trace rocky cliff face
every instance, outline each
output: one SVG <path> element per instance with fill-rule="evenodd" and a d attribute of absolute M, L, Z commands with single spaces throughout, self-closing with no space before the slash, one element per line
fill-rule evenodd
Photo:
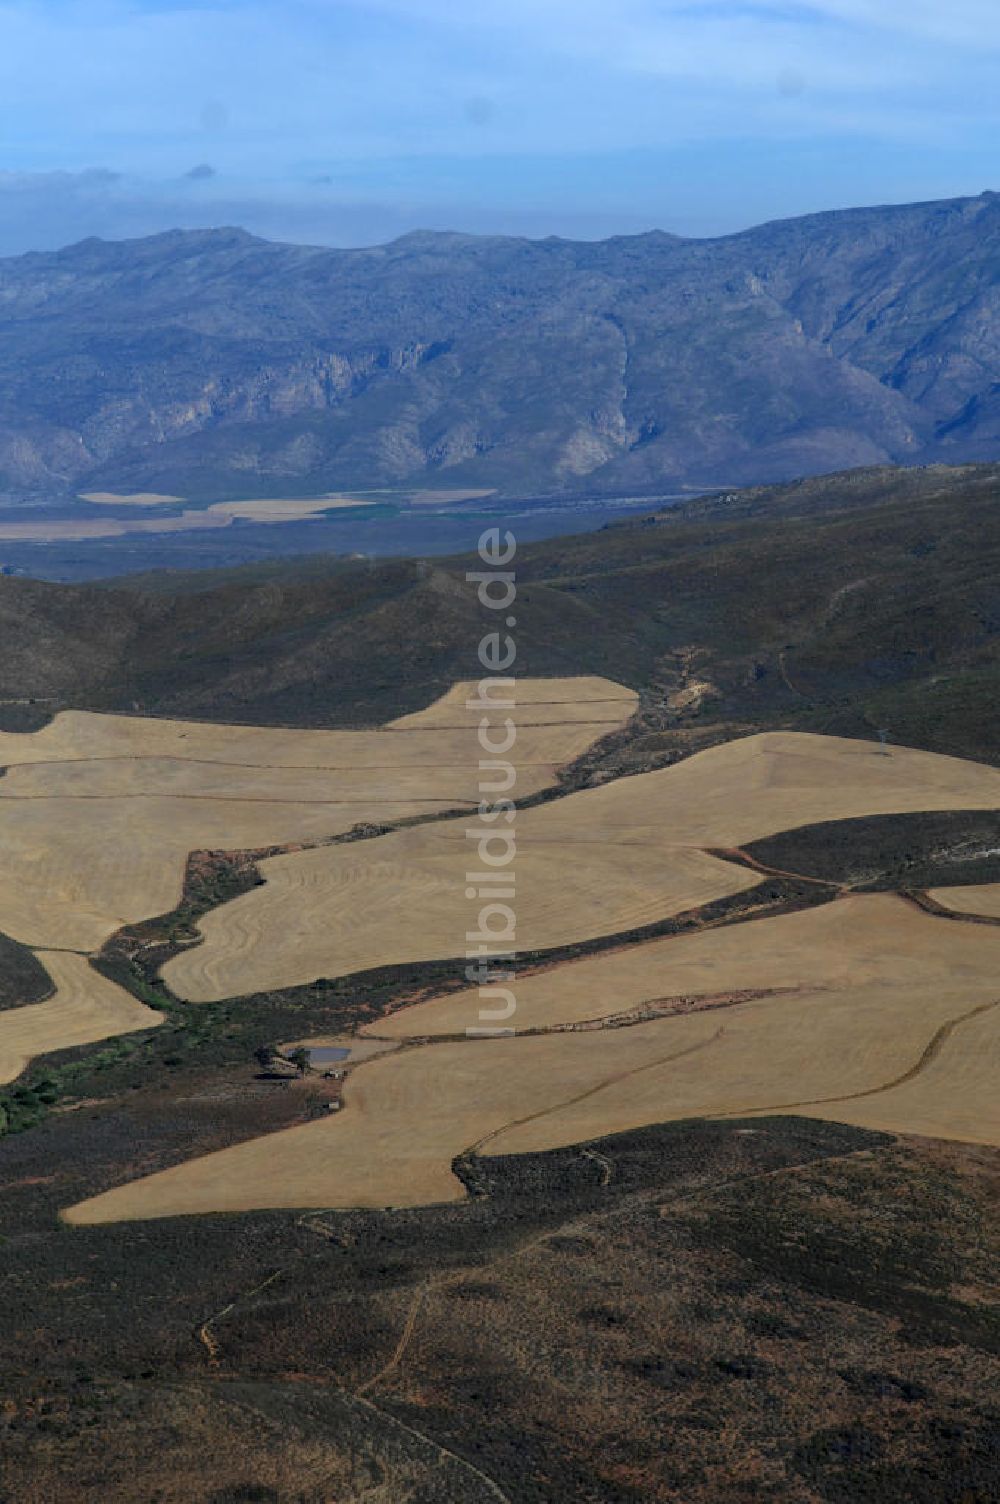
<path fill-rule="evenodd" d="M 1000 445 L 1000 196 L 811 216 L 712 241 L 687 241 L 658 233 L 594 244 L 419 234 L 371 250 L 339 251 L 268 244 L 237 230 L 176 232 L 133 242 L 86 241 L 65 251 L 0 260 L 0 486 L 8 498 L 65 493 L 91 486 L 139 486 L 197 496 L 292 485 L 300 489 L 421 483 L 494 485 L 511 492 L 631 489 L 761 481 L 859 464 L 990 458 Z"/>

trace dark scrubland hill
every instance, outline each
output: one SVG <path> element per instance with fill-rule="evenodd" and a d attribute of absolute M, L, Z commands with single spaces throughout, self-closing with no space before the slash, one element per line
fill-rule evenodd
<path fill-rule="evenodd" d="M 719 1504 L 992 1504 L 997 1495 L 997 1325 L 988 1303 L 995 1256 L 996 1155 L 973 1147 L 886 1140 L 882 1135 L 794 1118 L 667 1124 L 555 1152 L 481 1161 L 470 1201 L 422 1210 L 194 1217 L 67 1230 L 55 1221 L 62 1198 L 119 1171 L 123 1153 L 136 1169 L 225 1131 L 234 1109 L 202 1082 L 128 1095 L 104 1111 L 88 1107 L 6 1142 L 6 1194 L 0 1206 L 6 1285 L 5 1393 L 0 1428 L 6 1498 L 14 1504 L 190 1504 L 321 1504 L 384 1498 L 399 1504 Z"/>
<path fill-rule="evenodd" d="M 0 1102 L 9 1130 L 0 1142 L 0 1245 L 5 1289 L 0 1329 L 0 1493 L 13 1504 L 248 1504 L 323 1504 L 333 1498 L 431 1504 L 990 1504 L 999 1496 L 996 1150 L 896 1137 L 795 1117 L 672 1123 L 541 1154 L 456 1161 L 469 1200 L 415 1210 L 214 1215 L 86 1227 L 61 1224 L 58 1210 L 113 1184 L 324 1113 L 323 1083 L 257 1080 L 254 1048 L 269 1041 L 340 1033 L 450 978 L 453 965 L 408 967 L 186 1009 L 156 987 L 157 947 L 183 944 L 196 917 L 254 881 L 253 869 L 221 859 L 190 876 L 182 909 L 120 935 L 101 968 L 169 1015 L 159 1029 L 39 1060 Z M 580 779 L 660 764 L 714 741 L 775 725 L 870 735 L 885 725 L 897 740 L 995 761 L 1000 740 L 1000 468 L 873 470 L 713 496 L 599 533 L 534 545 L 517 554 L 519 672 L 606 672 L 643 692 L 639 720 L 573 772 Z M 367 565 L 313 557 L 217 574 L 158 575 L 78 588 L 0 577 L 0 724 L 27 730 L 64 706 L 308 725 L 377 725 L 476 670 L 476 644 L 490 621 L 465 579 L 469 559 Z M 996 879 L 992 814 L 977 810 L 840 822 L 756 842 L 750 858 L 864 888 Z M 44 979 L 29 954 L 0 940 L 0 1007 L 40 997 Z M 829 901 L 815 884 L 773 882 L 777 902 Z"/>
<path fill-rule="evenodd" d="M 368 250 L 335 250 L 268 243 L 237 229 L 169 233 L 131 242 L 88 240 L 61 251 L 0 260 L 0 494 L 64 495 L 80 487 L 144 487 L 193 496 L 425 483 L 493 485 L 512 495 L 587 489 L 608 492 L 753 483 L 861 465 L 993 458 L 1000 440 L 1000 336 L 995 314 L 1000 257 L 1000 195 L 818 214 L 712 240 L 687 240 L 660 232 L 593 243 L 420 233 Z"/>
<path fill-rule="evenodd" d="M 632 756 L 654 761 L 684 737 L 689 744 L 777 725 L 865 736 L 884 726 L 900 742 L 995 761 L 1000 743 L 1000 466 L 875 469 L 709 497 L 595 533 L 530 545 L 518 551 L 517 672 L 524 674 L 602 673 L 640 689 L 649 718 L 648 735 L 632 742 Z M 476 647 L 488 622 L 465 578 L 470 559 L 368 562 L 314 557 L 203 575 L 154 574 L 111 585 L 66 586 L 13 578 L 0 579 L 0 700 L 46 703 L 0 705 L 0 717 L 13 728 L 36 722 L 62 706 L 235 721 L 347 726 L 379 723 L 421 705 L 456 679 L 477 675 Z"/>

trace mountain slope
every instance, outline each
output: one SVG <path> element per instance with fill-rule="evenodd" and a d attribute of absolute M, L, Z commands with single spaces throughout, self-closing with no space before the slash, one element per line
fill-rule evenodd
<path fill-rule="evenodd" d="M 698 500 L 595 533 L 524 546 L 516 556 L 518 674 L 599 673 L 642 690 L 649 737 L 634 742 L 638 761 L 672 756 L 692 744 L 771 725 L 866 736 L 884 725 L 899 742 L 996 761 L 1000 724 L 1000 468 L 855 473 Z M 478 673 L 476 649 L 484 630 L 495 628 L 464 577 L 471 560 L 357 562 L 316 557 L 218 573 L 149 576 L 105 585 L 71 586 L 0 577 L 0 723 L 16 729 L 63 706 L 235 721 L 315 725 L 375 725 L 425 703 L 432 693 Z"/>
<path fill-rule="evenodd" d="M 512 493 L 749 483 L 884 461 L 991 458 L 1000 439 L 1000 196 L 815 215 L 709 241 L 688 241 L 660 233 L 589 243 L 417 234 L 374 249 L 343 251 L 270 244 L 236 230 L 174 232 L 134 242 L 86 241 L 62 251 L 0 260 L 0 487 L 10 497 L 64 493 L 82 486 L 144 486 L 191 495 L 436 481 L 492 485 Z"/>

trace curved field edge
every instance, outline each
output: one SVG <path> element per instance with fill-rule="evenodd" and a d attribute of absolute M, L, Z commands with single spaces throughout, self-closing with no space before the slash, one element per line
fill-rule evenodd
<path fill-rule="evenodd" d="M 903 747 L 884 759 L 866 742 L 793 733 L 769 733 L 734 739 L 667 768 L 609 781 L 526 810 L 517 827 L 519 900 L 526 908 L 518 941 L 531 947 L 572 943 L 600 926 L 612 932 L 651 917 L 657 905 L 706 902 L 714 873 L 723 887 L 725 869 L 707 854 L 725 841 L 745 842 L 822 813 L 831 821 L 856 818 L 858 812 L 993 807 L 1000 796 L 996 769 Z M 392 932 L 393 959 L 431 959 L 447 953 L 457 928 L 449 896 L 467 868 L 454 823 L 444 821 L 415 834 L 389 835 L 355 863 L 341 850 L 316 850 L 279 859 L 268 871 L 269 885 L 203 925 L 206 945 L 170 963 L 164 977 L 180 994 L 199 1002 L 250 991 L 257 979 L 271 987 L 300 983 L 335 970 L 359 970 L 386 951 L 377 916 L 404 893 L 403 916 Z M 557 885 L 551 869 L 563 862 L 563 904 L 548 902 Z M 586 849 L 593 865 L 565 858 Z"/>
<path fill-rule="evenodd" d="M 745 853 L 763 869 L 793 867 L 797 873 L 821 881 L 849 886 L 856 891 L 898 891 L 904 888 L 924 890 L 950 886 L 987 885 L 1000 882 L 1000 808 L 924 812 L 872 816 L 800 826 L 746 844 Z"/>
<path fill-rule="evenodd" d="M 126 929 L 110 941 L 96 964 L 107 977 L 165 1015 L 165 1028 L 112 1040 L 101 1048 L 85 1047 L 53 1052 L 12 1092 L 0 1093 L 0 1104 L 6 1107 L 8 1128 L 33 1126 L 55 1106 L 166 1083 L 177 1083 L 213 1070 L 245 1069 L 257 1048 L 285 1039 L 327 1034 L 340 1036 L 421 999 L 461 990 L 453 962 L 397 967 L 219 1004 L 183 1005 L 173 998 L 156 975 L 164 958 L 195 937 L 194 925 L 200 914 L 260 881 L 253 859 L 257 854 L 194 853 L 185 878 L 185 901 L 175 913 Z M 809 883 L 768 879 L 750 893 L 709 906 L 706 910 L 635 931 L 522 958 L 525 976 L 570 959 L 609 952 L 662 935 L 688 933 L 708 925 L 740 923 L 747 915 L 765 917 L 825 903 L 833 894 Z M 248 1125 L 243 1134 L 252 1137 L 255 1129 Z"/>
<path fill-rule="evenodd" d="M 406 966 L 344 979 L 338 984 L 322 983 L 250 999 L 234 999 L 203 1014 L 208 1005 L 198 1005 L 199 1018 L 192 1018 L 192 1010 L 181 1007 L 155 981 L 155 968 L 135 960 L 140 952 L 147 963 L 156 952 L 149 933 L 142 932 L 132 953 L 111 950 L 101 962 L 116 980 L 122 980 L 142 1000 L 168 1013 L 170 1026 L 160 1042 L 141 1038 L 123 1040 L 92 1054 L 98 1090 L 111 1088 L 114 1080 L 126 1078 L 133 1084 L 151 1050 L 155 1062 L 170 1061 L 165 1069 L 171 1073 L 245 1061 L 255 1048 L 278 1039 L 320 1032 L 342 1032 L 378 1009 L 398 1001 L 400 984 L 425 994 L 436 973 L 446 985 L 453 983 L 451 962 L 428 968 Z M 44 1107 L 64 1097 L 80 1097 L 81 1075 L 87 1077 L 86 1050 L 59 1053 L 47 1062 L 41 1082 Z M 672 930 L 670 923 L 664 929 L 656 925 L 591 944 L 559 948 L 550 954 L 524 958 L 531 966 Z M 794 895 L 768 882 L 753 891 L 756 912 L 774 912 L 773 902 L 798 904 L 823 901 L 821 893 L 804 888 Z M 229 876 L 216 891 L 202 893 L 194 907 L 200 912 L 246 888 L 242 878 L 233 885 Z M 682 919 L 681 928 L 716 920 L 710 912 Z M 189 921 L 196 909 L 181 909 L 168 919 L 167 929 L 174 929 L 176 920 Z M 365 1000 L 357 1007 L 358 992 L 380 999 L 373 1010 Z M 250 1021 L 245 1016 L 248 1003 L 259 1005 Z M 354 1006 L 345 1006 L 345 992 L 354 994 Z M 65 1083 L 61 1074 L 65 1066 L 69 1073 Z"/>
<path fill-rule="evenodd" d="M 15 1059 L 18 1049 L 23 1057 L 50 1056 L 41 1080 L 17 1086 L 1 1124 L 8 1128 L 29 1126 L 52 1099 L 63 1076 L 64 1055 L 76 1066 L 80 1064 L 70 1048 L 78 1031 L 52 1029 L 49 1039 L 41 1026 L 44 1015 L 36 1012 L 21 1020 L 13 1016 L 22 1006 L 53 997 L 54 986 L 30 947 L 0 935 L 0 1009 L 8 1005 L 11 1015 L 0 1029 L 0 1049 L 7 1049 L 7 1077 L 12 1080 L 21 1074 L 27 1058 Z M 636 707 L 634 691 L 592 676 L 577 680 L 526 681 L 523 685 L 522 714 L 531 727 L 552 726 L 540 734 L 558 739 L 563 728 L 569 738 L 565 749 L 589 751 L 607 730 L 620 729 Z M 199 914 L 239 892 L 239 882 L 232 882 L 232 872 L 288 848 L 272 845 L 250 853 L 236 853 L 232 858 L 218 853 L 195 853 L 178 865 L 177 890 L 182 899 L 172 918 L 182 924 L 191 913 L 192 867 L 207 859 L 216 868 L 212 892 L 202 891 L 197 905 Z M 32 740 L 33 725 L 16 724 L 17 737 L 4 743 L 4 756 L 45 772 L 52 759 Z M 96 734 L 98 743 L 104 733 L 100 725 L 95 733 L 90 723 L 94 718 L 82 717 L 85 748 L 74 758 L 71 746 L 65 749 L 65 767 L 109 762 L 101 753 L 103 745 L 86 749 Z M 323 840 L 348 841 L 378 835 L 396 826 L 360 821 Z M 128 717 L 119 721 L 105 717 L 111 743 L 128 753 L 132 727 L 148 725 Z M 453 714 L 442 715 L 436 701 L 408 719 L 417 732 L 441 721 L 446 739 Z M 159 988 L 142 986 L 140 978 L 125 976 L 138 999 L 163 1009 L 170 1000 Z M 464 715 L 464 696 L 472 687 L 464 682 L 452 687 L 446 699 L 449 706 L 460 703 Z M 183 737 L 211 737 L 212 729 L 189 725 L 172 727 Z M 35 950 L 54 952 L 63 939 L 59 935 Z M 415 814 L 395 822 L 405 826 L 434 816 Z M 216 729 L 225 737 L 241 734 L 225 726 Z M 548 722 L 549 696 L 553 699 L 555 720 Z M 16 796 L 7 791 L 12 802 L 5 806 L 5 812 L 16 808 Z M 318 737 L 330 740 L 330 732 L 311 733 L 314 743 Z M 220 890 L 218 878 L 222 868 L 229 873 Z M 117 1030 L 110 1027 L 103 1032 L 108 1039 L 117 1036 Z M 267 728 L 255 728 L 267 741 Z M 538 783 L 535 768 L 528 783 Z M 110 951 L 115 952 L 115 936 L 111 936 Z M 30 1033 L 30 1049 L 22 1047 Z M 106 969 L 105 960 L 99 960 L 99 969 Z M 121 980 L 112 967 L 112 980 Z M 557 769 L 545 767 L 554 777 Z M 442 812 L 453 812 L 448 804 Z M 132 1046 L 120 1046 L 126 1053 Z"/>
<path fill-rule="evenodd" d="M 785 988 L 786 996 L 725 1002 L 730 1012 L 614 1021 L 615 1035 L 535 1029 L 515 1038 L 489 1040 L 413 1038 L 348 1070 L 344 1115 L 188 1161 L 165 1173 L 128 1181 L 64 1213 L 75 1224 L 274 1207 L 377 1205 L 408 1206 L 454 1199 L 460 1192 L 450 1165 L 493 1144 L 512 1152 L 585 1142 L 595 1135 L 673 1118 L 817 1110 L 816 1115 L 979 1143 L 995 1141 L 1000 1124 L 989 1125 L 979 1072 L 997 1041 L 989 1034 L 977 1042 L 971 1059 L 976 1068 L 955 1097 L 970 1062 L 949 1052 L 944 1076 L 922 1097 L 882 1121 L 883 1101 L 931 1068 L 961 1026 L 994 1008 L 992 967 L 987 977 L 940 992 L 935 984 L 925 990 L 915 1017 L 907 987 L 876 984 L 821 993 Z M 798 1060 L 801 1097 L 794 1100 L 780 1093 Z M 709 1052 L 691 1076 L 686 1060 L 701 1050 Z M 945 1110 L 952 1097 L 962 1110 Z"/>
<path fill-rule="evenodd" d="M 20 1405 L 35 1393 L 32 1365 L 56 1323 L 65 1341 L 48 1356 L 48 1424 L 12 1429 L 8 1454 L 11 1480 L 73 1465 L 62 1438 L 93 1398 L 102 1401 L 93 1436 L 129 1465 L 149 1495 L 157 1475 L 156 1448 L 133 1451 L 172 1386 L 193 1384 L 240 1402 L 254 1423 L 239 1445 L 197 1443 L 204 1487 L 185 1484 L 190 1496 L 252 1478 L 295 1493 L 316 1477 L 315 1437 L 327 1437 L 323 1476 L 349 1478 L 352 1428 L 359 1469 L 389 1458 L 343 1415 L 360 1404 L 380 1410 L 471 1461 L 513 1499 L 522 1497 L 539 1465 L 568 1497 L 584 1497 L 586 1479 L 616 1477 L 614 1432 L 624 1414 L 657 1418 L 641 1498 L 708 1500 L 696 1476 L 712 1447 L 713 1479 L 737 1478 L 747 1447 L 767 1438 L 776 1468 L 770 1497 L 794 1499 L 807 1461 L 835 1489 L 843 1469 L 828 1439 L 844 1430 L 903 1440 L 911 1421 L 921 1439 L 914 1474 L 895 1475 L 898 1487 L 943 1487 L 957 1472 L 983 1489 L 991 1475 L 977 1453 L 983 1393 L 1000 1337 L 980 1294 L 990 1261 L 986 1192 L 996 1155 L 905 1141 L 796 1117 L 728 1123 L 677 1123 L 548 1153 L 476 1161 L 467 1168 L 470 1198 L 452 1206 L 393 1212 L 253 1213 L 173 1219 L 150 1233 L 144 1224 L 56 1230 L 60 1183 L 35 1183 L 38 1166 L 59 1147 L 75 1184 L 92 1179 L 115 1149 L 96 1113 L 52 1125 L 59 1136 L 41 1160 L 36 1135 L 18 1142 L 20 1186 L 0 1206 L 0 1234 L 31 1234 L 8 1242 L 13 1320 L 25 1333 L 7 1387 Z M 738 1457 L 726 1457 L 717 1428 L 692 1431 L 683 1416 L 710 1404 L 738 1423 Z M 141 1157 L 155 1145 L 157 1127 L 133 1107 L 117 1128 Z M 943 1439 L 957 1407 L 963 1418 L 961 1450 Z M 94 1258 L 113 1272 L 115 1288 L 92 1280 Z M 279 1437 L 285 1471 L 273 1476 L 271 1436 Z M 183 1468 L 184 1456 L 166 1436 L 164 1458 Z M 669 1453 L 658 1443 L 664 1422 L 674 1435 Z M 552 1362 L 538 1368 L 539 1331 Z"/>
<path fill-rule="evenodd" d="M 6 935 L 0 932 L 0 1011 L 17 1008 L 23 1005 L 43 1002 L 52 995 L 54 988 L 50 977 L 31 949 Z"/>

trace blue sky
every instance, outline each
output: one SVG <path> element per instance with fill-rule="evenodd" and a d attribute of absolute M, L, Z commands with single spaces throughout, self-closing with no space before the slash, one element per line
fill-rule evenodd
<path fill-rule="evenodd" d="M 419 227 L 591 237 L 658 227 L 684 234 L 715 235 L 770 218 L 854 204 L 956 195 L 1000 187 L 1000 5 L 997 0 L 791 0 L 757 4 L 703 0 L 204 0 L 0 0 L 0 254 L 56 246 L 93 233 L 115 238 L 181 225 L 238 223 L 267 236 L 335 244 L 368 244 Z"/>

